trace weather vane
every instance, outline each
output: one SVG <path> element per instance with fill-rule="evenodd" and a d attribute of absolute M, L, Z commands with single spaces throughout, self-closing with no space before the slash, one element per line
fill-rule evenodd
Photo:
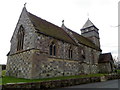
<path fill-rule="evenodd" d="M 62 20 L 62 24 L 64 24 L 64 20 Z"/>
<path fill-rule="evenodd" d="M 26 4 L 25 2 L 24 7 L 26 7 L 27 2 Z"/>
<path fill-rule="evenodd" d="M 89 13 L 87 13 L 87 16 L 89 20 Z"/>

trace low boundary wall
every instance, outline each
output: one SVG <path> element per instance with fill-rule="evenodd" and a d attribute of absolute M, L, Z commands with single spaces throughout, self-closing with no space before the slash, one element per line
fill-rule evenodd
<path fill-rule="evenodd" d="M 2 90 L 7 90 L 9 88 L 20 88 L 20 90 L 24 90 L 25 88 L 29 89 L 27 88 L 31 89 L 36 88 L 37 90 L 37 88 L 45 90 L 43 89 L 47 90 L 45 89 L 55 88 L 59 88 L 66 87 L 70 86 L 83 84 L 90 83 L 99 82 L 103 81 L 116 79 L 120 79 L 120 75 L 105 75 L 107 76 L 99 77 L 93 77 L 79 78 L 72 79 L 60 80 L 49 81 L 39 82 L 25 83 L 10 84 L 2 85 Z"/>

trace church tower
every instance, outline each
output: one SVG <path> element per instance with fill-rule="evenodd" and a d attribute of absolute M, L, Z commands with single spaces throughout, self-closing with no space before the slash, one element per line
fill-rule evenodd
<path fill-rule="evenodd" d="M 89 19 L 88 19 L 86 23 L 84 25 L 81 30 L 81 35 L 91 40 L 96 46 L 100 47 L 100 42 L 99 38 L 100 40 L 99 35 L 98 29 L 99 30 Z"/>

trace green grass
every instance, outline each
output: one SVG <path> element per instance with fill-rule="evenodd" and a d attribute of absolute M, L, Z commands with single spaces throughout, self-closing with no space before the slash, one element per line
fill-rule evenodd
<path fill-rule="evenodd" d="M 120 69 L 119 70 L 118 68 L 117 73 L 120 74 Z"/>
<path fill-rule="evenodd" d="M 2 78 L 0 78 L 0 86 L 2 83 Z"/>
<path fill-rule="evenodd" d="M 9 83 L 18 83 L 31 82 L 39 82 L 53 80 L 60 80 L 69 79 L 78 78 L 91 77 L 99 77 L 104 75 L 106 74 L 91 74 L 89 75 L 84 75 L 70 76 L 66 76 L 62 77 L 64 76 L 60 77 L 49 78 L 39 79 L 28 79 L 18 78 L 10 77 L 3 75 L 2 80 L 2 82 L 0 82 L 0 86 L 2 84 L 3 85 Z M 4 75 L 5 70 L 3 73 Z M 0 77 L 0 79 L 1 79 L 1 78 Z"/>

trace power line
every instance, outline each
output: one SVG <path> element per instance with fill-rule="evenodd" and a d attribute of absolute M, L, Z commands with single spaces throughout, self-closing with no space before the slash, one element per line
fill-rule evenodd
<path fill-rule="evenodd" d="M 109 26 L 115 28 L 120 26 L 120 25 L 116 25 L 118 26 Z"/>

